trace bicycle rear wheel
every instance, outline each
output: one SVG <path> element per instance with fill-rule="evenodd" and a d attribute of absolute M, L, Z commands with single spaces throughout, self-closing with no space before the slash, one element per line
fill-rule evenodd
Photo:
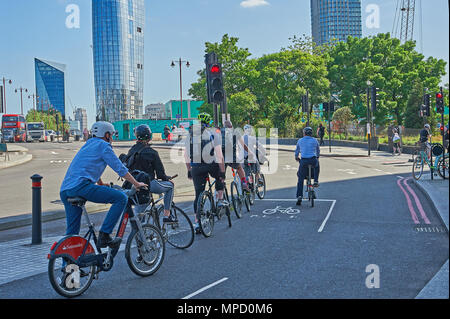
<path fill-rule="evenodd" d="M 444 156 L 440 158 L 440 159 L 438 162 L 437 168 L 439 174 L 442 178 L 447 179 L 449 178 L 449 158 L 448 154 Z"/>
<path fill-rule="evenodd" d="M 63 297 L 70 298 L 79 296 L 85 292 L 90 286 L 94 278 L 96 268 L 95 266 L 91 266 L 84 268 L 80 268 L 68 259 L 57 255 L 49 260 L 48 269 L 49 280 L 54 290 Z"/>
<path fill-rule="evenodd" d="M 414 158 L 414 160 L 412 170 L 412 174 L 414 178 L 414 179 L 418 180 L 421 178 L 423 171 L 424 162 L 421 155 L 420 155 Z"/>
<path fill-rule="evenodd" d="M 153 225 L 147 224 L 142 225 L 142 230 L 144 238 L 142 238 L 141 234 L 137 229 L 133 228 L 128 238 L 125 249 L 125 257 L 130 268 L 135 274 L 144 277 L 152 275 L 159 269 L 163 262 L 165 254 L 165 243 L 162 235 L 159 229 Z M 144 240 L 149 246 L 147 250 L 144 244 Z"/>
<path fill-rule="evenodd" d="M 198 199 L 197 210 L 196 214 L 198 219 L 200 229 L 202 234 L 206 237 L 210 237 L 212 234 L 214 226 L 214 205 L 213 198 L 211 192 L 203 191 L 200 195 Z"/>
<path fill-rule="evenodd" d="M 231 184 L 230 188 L 231 190 L 231 199 L 233 207 L 233 209 L 238 219 L 242 217 L 242 204 L 241 199 L 239 195 L 237 184 L 233 181 Z"/>
<path fill-rule="evenodd" d="M 260 181 L 254 181 L 256 192 L 257 195 L 260 200 L 264 199 L 266 192 L 266 183 L 264 174 L 260 173 L 260 179 L 262 182 L 261 186 L 259 182 Z"/>
<path fill-rule="evenodd" d="M 173 205 L 172 207 L 171 214 L 176 218 L 177 222 L 175 223 L 163 223 L 164 214 L 163 211 L 163 207 L 161 207 L 158 213 L 159 215 L 159 222 L 162 227 L 161 231 L 169 244 L 176 248 L 183 249 L 190 247 L 193 244 L 194 240 L 195 233 L 193 225 L 190 219 L 186 213 L 177 206 Z"/>

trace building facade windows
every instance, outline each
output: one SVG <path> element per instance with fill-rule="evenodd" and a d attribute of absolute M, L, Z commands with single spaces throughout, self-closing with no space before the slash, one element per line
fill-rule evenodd
<path fill-rule="evenodd" d="M 143 97 L 144 77 L 143 72 L 144 46 L 145 5 L 143 0 L 92 0 L 93 26 L 93 47 L 94 69 L 97 114 L 97 118 L 113 122 L 121 120 L 141 118 L 143 113 Z"/>
<path fill-rule="evenodd" d="M 66 66 L 62 64 L 54 62 L 51 62 L 35 58 L 35 71 L 36 93 L 36 107 L 38 111 L 48 111 L 49 109 L 53 109 L 59 112 L 65 117 L 65 72 Z"/>

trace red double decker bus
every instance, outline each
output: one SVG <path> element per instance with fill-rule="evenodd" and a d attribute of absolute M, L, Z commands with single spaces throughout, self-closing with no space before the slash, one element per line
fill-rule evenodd
<path fill-rule="evenodd" d="M 26 121 L 24 115 L 12 114 L 6 114 L 2 116 L 2 127 L 3 140 L 6 142 L 12 142 L 10 143 L 19 142 L 26 142 L 27 133 L 26 132 Z"/>

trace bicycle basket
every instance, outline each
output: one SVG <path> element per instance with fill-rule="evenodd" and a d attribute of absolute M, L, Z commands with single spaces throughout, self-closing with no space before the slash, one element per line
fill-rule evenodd
<path fill-rule="evenodd" d="M 433 144 L 432 149 L 433 156 L 439 156 L 443 154 L 444 150 L 443 146 L 440 144 Z"/>

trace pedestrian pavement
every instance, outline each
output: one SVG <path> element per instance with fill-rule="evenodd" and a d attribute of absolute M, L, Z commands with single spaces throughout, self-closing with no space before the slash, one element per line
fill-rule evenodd
<path fill-rule="evenodd" d="M 33 157 L 32 154 L 28 154 L 28 149 L 24 147 L 13 144 L 7 144 L 8 150 L 8 154 L 6 159 L 4 155 L 0 156 L 0 170 L 3 169 L 18 165 L 23 164 L 32 160 Z"/>
<path fill-rule="evenodd" d="M 414 180 L 415 184 L 428 198 L 445 225 L 448 233 L 449 225 L 449 180 L 444 180 L 439 176 L 434 176 L 433 181 L 431 178 L 431 174 L 424 174 L 419 181 Z M 423 289 L 415 299 L 449 299 L 449 263 L 448 259 L 438 272 Z"/>

